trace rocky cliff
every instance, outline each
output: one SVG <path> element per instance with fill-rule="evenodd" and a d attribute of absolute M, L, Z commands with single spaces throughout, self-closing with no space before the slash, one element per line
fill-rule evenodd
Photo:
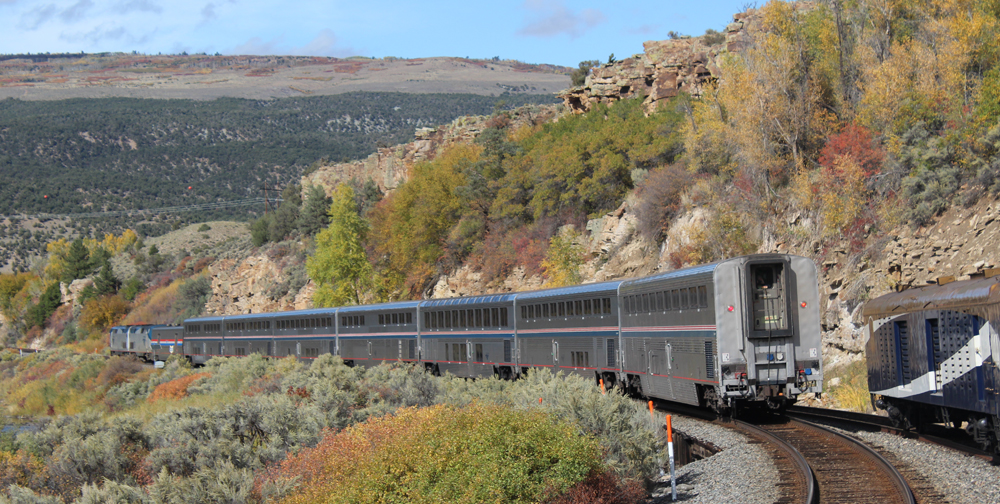
<path fill-rule="evenodd" d="M 389 193 L 409 177 L 410 171 L 417 163 L 433 160 L 442 150 L 457 143 L 473 141 L 486 126 L 489 116 L 463 116 L 448 124 L 434 128 L 420 128 L 416 130 L 414 140 L 408 143 L 380 149 L 363 160 L 321 166 L 316 170 L 302 177 L 301 183 L 303 188 L 310 184 L 322 186 L 328 195 L 332 194 L 332 190 L 340 183 L 352 180 L 362 182 L 372 179 L 384 193 Z M 517 127 L 524 124 L 538 124 L 552 119 L 557 113 L 557 107 L 550 105 L 520 107 L 512 112 L 513 126 Z"/>
<path fill-rule="evenodd" d="M 644 42 L 644 52 L 622 60 L 608 63 L 592 69 L 583 86 L 570 88 L 559 93 L 565 105 L 577 113 L 583 113 L 600 103 L 610 103 L 624 98 L 645 97 L 644 102 L 647 111 L 655 110 L 661 100 L 672 98 L 683 92 L 695 97 L 701 97 L 706 87 L 721 77 L 720 67 L 726 55 L 739 51 L 746 47 L 761 30 L 761 24 L 757 9 L 749 9 L 744 12 L 735 14 L 732 22 L 726 28 L 724 33 L 657 41 Z M 806 10 L 814 8 L 814 2 L 793 2 L 792 8 Z"/>

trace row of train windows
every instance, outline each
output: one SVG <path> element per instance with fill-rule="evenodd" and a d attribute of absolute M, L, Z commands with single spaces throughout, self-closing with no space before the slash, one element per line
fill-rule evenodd
<path fill-rule="evenodd" d="M 412 324 L 412 312 L 403 312 L 401 313 L 379 314 L 379 325 L 406 324 Z"/>
<path fill-rule="evenodd" d="M 365 315 L 355 315 L 353 316 L 342 316 L 341 325 L 344 327 L 359 327 L 365 325 Z"/>
<path fill-rule="evenodd" d="M 424 326 L 428 329 L 461 328 L 496 327 L 508 327 L 508 311 L 506 307 L 496 308 L 472 309 L 429 312 L 424 312 Z"/>
<path fill-rule="evenodd" d="M 444 343 L 445 355 L 445 360 L 455 362 L 470 362 L 468 351 L 469 349 L 468 343 Z M 488 357 L 484 352 L 483 344 L 478 343 L 473 346 L 474 352 L 472 362 L 485 362 Z M 512 354 L 510 340 L 504 340 L 504 362 L 510 362 Z M 414 356 L 411 350 L 411 358 Z"/>
<path fill-rule="evenodd" d="M 271 327 L 271 322 L 267 319 L 262 321 L 232 322 L 226 322 L 226 331 L 237 331 L 260 330 L 269 330 Z"/>
<path fill-rule="evenodd" d="M 659 311 L 665 311 L 704 308 L 708 307 L 708 295 L 706 286 L 683 288 L 651 293 L 624 296 L 625 312 L 629 314 L 648 313 Z"/>
<path fill-rule="evenodd" d="M 277 329 L 305 329 L 321 327 L 331 327 L 333 323 L 332 317 L 321 317 L 319 318 L 283 320 L 277 320 Z"/>
<path fill-rule="evenodd" d="M 186 326 L 185 330 L 190 333 L 211 332 L 219 332 L 221 325 L 216 323 L 217 324 L 195 324 Z"/>
<path fill-rule="evenodd" d="M 552 317 L 598 315 L 608 314 L 612 313 L 611 298 L 599 298 L 597 299 L 589 299 L 560 302 L 555 302 L 521 306 L 521 320 Z"/>

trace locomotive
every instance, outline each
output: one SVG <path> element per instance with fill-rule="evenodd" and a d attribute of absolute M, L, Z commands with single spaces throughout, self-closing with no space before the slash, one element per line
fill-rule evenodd
<path fill-rule="evenodd" d="M 191 318 L 178 327 L 155 326 L 133 330 L 111 329 L 112 352 L 133 352 L 145 357 L 165 355 L 162 341 L 173 341 L 194 364 L 202 364 L 216 356 L 245 356 L 252 353 L 309 360 L 325 353 L 338 355 L 349 365 L 370 367 L 385 362 L 410 362 L 436 374 L 449 373 L 461 377 L 499 377 L 512 380 L 538 367 L 575 374 L 650 397 L 713 408 L 720 412 L 747 405 L 764 405 L 780 411 L 803 393 L 822 393 L 822 373 L 818 284 L 815 264 L 809 259 L 791 255 L 769 254 L 745 256 L 646 277 L 534 291 L 269 313 Z M 159 345 L 131 347 L 124 339 L 145 329 Z"/>
<path fill-rule="evenodd" d="M 865 304 L 862 313 L 867 339 L 866 346 L 869 390 L 875 408 L 886 410 L 892 423 L 898 427 L 920 429 L 931 422 L 958 428 L 965 422 L 965 428 L 984 449 L 1000 453 L 1000 404 L 997 400 L 998 371 L 997 363 L 1000 358 L 1000 342 L 996 328 L 1000 315 L 1000 270 L 988 270 L 981 278 L 937 284 L 884 295 Z"/>

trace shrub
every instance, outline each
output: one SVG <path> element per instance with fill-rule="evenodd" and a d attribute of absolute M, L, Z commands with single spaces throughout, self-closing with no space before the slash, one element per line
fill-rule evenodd
<path fill-rule="evenodd" d="M 624 479 L 613 471 L 609 470 L 593 472 L 584 480 L 571 487 L 566 493 L 551 501 L 554 504 L 587 504 L 591 503 L 612 504 L 638 504 L 646 502 L 647 493 L 638 479 Z"/>
<path fill-rule="evenodd" d="M 599 467 L 597 444 L 591 437 L 579 435 L 571 423 L 556 420 L 542 410 L 513 410 L 502 407 L 475 404 L 464 408 L 444 406 L 401 410 L 395 415 L 373 420 L 325 437 L 316 448 L 304 450 L 281 464 L 281 475 L 302 477 L 301 490 L 281 502 L 384 502 L 388 501 L 425 502 L 538 502 L 564 491 Z"/>
<path fill-rule="evenodd" d="M 99 298 L 95 298 L 88 301 L 81 312 L 79 318 L 79 323 L 83 328 L 92 333 L 104 333 L 112 326 L 123 318 L 128 312 L 131 305 L 118 295 L 112 295 Z"/>
<path fill-rule="evenodd" d="M 209 373 L 197 373 L 178 378 L 168 382 L 157 385 L 147 399 L 150 403 L 162 399 L 179 399 L 187 396 L 188 387 L 196 380 L 209 376 Z"/>
<path fill-rule="evenodd" d="M 202 223 L 197 230 L 197 232 L 206 232 L 212 229 L 211 228 L 207 223 L 206 223 Z"/>
<path fill-rule="evenodd" d="M 671 222 L 681 209 L 681 194 L 694 183 L 694 178 L 686 168 L 680 165 L 675 164 L 662 167 L 651 172 L 639 187 L 637 192 L 639 201 L 635 208 L 638 220 L 638 230 L 649 239 L 659 243 L 664 239 Z"/>
<path fill-rule="evenodd" d="M 143 364 L 135 358 L 131 356 L 123 357 L 119 356 L 115 356 L 108 359 L 106 367 L 100 373 L 97 378 L 97 382 L 103 386 L 114 386 L 126 382 L 134 375 L 144 370 Z"/>

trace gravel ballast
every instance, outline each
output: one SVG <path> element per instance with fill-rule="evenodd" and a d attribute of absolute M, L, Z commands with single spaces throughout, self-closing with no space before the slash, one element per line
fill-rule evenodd
<path fill-rule="evenodd" d="M 770 504 L 777 501 L 779 495 L 776 484 L 779 480 L 778 472 L 768 454 L 757 444 L 752 444 L 746 436 L 733 430 L 707 422 L 674 415 L 672 419 L 673 427 L 691 437 L 714 444 L 722 450 L 713 456 L 676 468 L 678 488 L 678 502 L 716 504 L 724 502 L 735 502 L 751 504 Z M 653 492 L 652 503 L 669 503 L 671 499 L 669 473 L 657 482 L 658 486 Z M 666 453 L 663 457 L 666 466 Z"/>

